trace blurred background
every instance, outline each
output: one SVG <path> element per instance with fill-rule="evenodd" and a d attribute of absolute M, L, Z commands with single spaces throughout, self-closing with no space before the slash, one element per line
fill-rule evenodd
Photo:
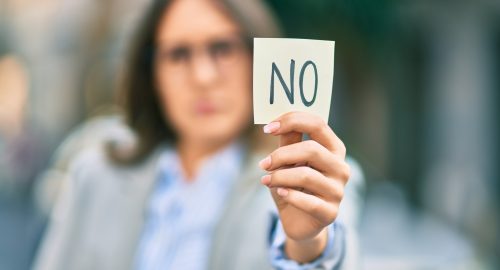
<path fill-rule="evenodd" d="M 500 0 L 423 0 L 419 1 L 359 0 L 345 1 L 339 0 L 289 1 L 267 0 L 289 37 L 336 40 L 335 73 L 331 125 L 347 145 L 349 154 L 361 163 L 367 178 L 366 201 L 360 231 L 364 269 L 500 269 L 500 120 Z M 29 269 L 61 181 L 71 149 L 84 147 L 100 136 L 108 136 L 107 131 L 112 124 L 99 117 L 118 112 L 113 102 L 130 38 L 140 16 L 151 0 L 38 0 L 0 0 L 0 269 Z"/>

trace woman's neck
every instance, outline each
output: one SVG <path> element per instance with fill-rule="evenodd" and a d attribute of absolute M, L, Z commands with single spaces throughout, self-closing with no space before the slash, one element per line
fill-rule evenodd
<path fill-rule="evenodd" d="M 177 145 L 177 149 L 186 181 L 191 182 L 195 179 L 196 174 L 201 165 L 204 160 L 214 154 L 228 145 L 232 141 L 226 141 L 218 143 L 208 142 L 204 141 L 188 140 L 180 140 Z"/>

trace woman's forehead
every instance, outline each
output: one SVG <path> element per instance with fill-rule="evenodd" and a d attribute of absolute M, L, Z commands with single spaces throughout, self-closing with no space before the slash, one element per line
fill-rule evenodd
<path fill-rule="evenodd" d="M 156 35 L 156 39 L 158 43 L 177 42 L 190 42 L 205 41 L 215 37 L 233 34 L 239 31 L 239 26 L 226 12 L 223 8 L 222 3 L 217 1 L 205 0 L 176 0 L 167 9 L 159 23 Z"/>

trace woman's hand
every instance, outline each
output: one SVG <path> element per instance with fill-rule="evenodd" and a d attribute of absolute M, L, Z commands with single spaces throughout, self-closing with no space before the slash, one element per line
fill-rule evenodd
<path fill-rule="evenodd" d="M 260 167 L 270 173 L 261 178 L 262 183 L 270 188 L 274 200 L 277 206 L 282 224 L 287 237 L 285 245 L 285 251 L 288 257 L 301 263 L 309 262 L 320 256 L 327 244 L 327 232 L 326 227 L 336 219 L 340 203 L 343 197 L 344 187 L 350 176 L 350 169 L 345 161 L 346 149 L 342 142 L 321 118 L 313 114 L 302 112 L 292 112 L 283 115 L 264 127 L 264 132 L 280 136 L 280 147 L 259 163 Z M 307 133 L 312 140 L 302 141 L 302 133 Z"/>

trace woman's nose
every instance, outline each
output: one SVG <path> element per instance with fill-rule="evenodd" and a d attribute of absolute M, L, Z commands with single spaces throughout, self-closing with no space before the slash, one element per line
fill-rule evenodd
<path fill-rule="evenodd" d="M 192 73 L 193 79 L 195 83 L 202 87 L 209 86 L 217 81 L 219 74 L 217 66 L 214 60 L 207 54 L 200 54 L 193 59 L 192 66 Z"/>

